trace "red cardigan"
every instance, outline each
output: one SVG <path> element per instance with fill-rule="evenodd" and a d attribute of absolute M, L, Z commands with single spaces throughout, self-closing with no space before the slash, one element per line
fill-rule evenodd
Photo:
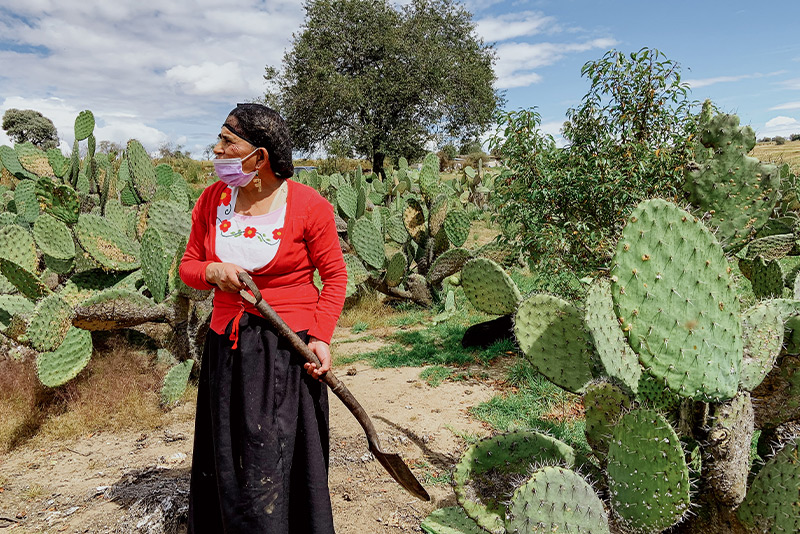
<path fill-rule="evenodd" d="M 294 331 L 308 330 L 308 334 L 329 343 L 345 300 L 347 274 L 336 230 L 332 205 L 312 188 L 288 179 L 288 192 L 283 235 L 275 258 L 265 267 L 250 274 L 262 292 L 263 297 Z M 179 269 L 181 279 L 189 286 L 198 289 L 214 289 L 211 329 L 223 335 L 227 325 L 244 311 L 259 316 L 256 309 L 244 301 L 238 293 L 226 293 L 208 283 L 205 277 L 206 268 L 209 263 L 222 261 L 215 254 L 216 214 L 227 185 L 219 181 L 206 188 L 196 203 L 192 215 L 192 226 L 189 241 Z M 319 292 L 313 282 L 314 270 L 318 270 L 324 286 Z"/>

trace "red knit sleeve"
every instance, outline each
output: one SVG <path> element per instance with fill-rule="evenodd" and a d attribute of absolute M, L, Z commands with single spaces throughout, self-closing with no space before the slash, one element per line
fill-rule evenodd
<path fill-rule="evenodd" d="M 315 201 L 309 202 L 307 206 L 308 217 L 304 235 L 312 262 L 319 272 L 323 285 L 314 315 L 314 325 L 309 329 L 308 334 L 330 344 L 336 324 L 343 308 L 346 293 L 347 273 L 337 234 L 332 204 L 317 194 Z"/>
<path fill-rule="evenodd" d="M 206 249 L 205 243 L 208 231 L 215 231 L 215 228 L 209 228 L 209 210 L 214 209 L 213 203 L 209 199 L 214 199 L 214 191 L 220 188 L 212 186 L 206 188 L 198 200 L 192 212 L 192 222 L 189 240 L 179 267 L 179 273 L 181 278 L 187 285 L 196 289 L 207 290 L 215 287 L 207 282 L 205 275 L 207 265 L 212 262 L 213 252 Z"/>

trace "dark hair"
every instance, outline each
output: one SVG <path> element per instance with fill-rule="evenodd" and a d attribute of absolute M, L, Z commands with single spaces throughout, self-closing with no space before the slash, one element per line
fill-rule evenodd
<path fill-rule="evenodd" d="M 269 156 L 270 167 L 276 176 L 280 178 L 290 178 L 293 174 L 292 151 L 292 144 L 288 129 L 284 120 L 276 111 L 264 105 L 253 103 L 241 103 L 229 113 L 229 117 L 235 117 L 238 124 L 234 126 L 226 122 L 223 126 L 241 138 L 258 148 L 265 148 Z"/>

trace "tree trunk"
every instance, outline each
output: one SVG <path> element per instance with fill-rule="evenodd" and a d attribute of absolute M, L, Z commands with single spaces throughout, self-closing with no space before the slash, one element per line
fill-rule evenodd
<path fill-rule="evenodd" d="M 383 162 L 385 158 L 386 154 L 379 151 L 374 151 L 372 159 L 372 164 L 373 172 L 375 176 L 379 176 L 382 181 L 386 181 L 386 175 L 385 170 L 383 167 Z"/>

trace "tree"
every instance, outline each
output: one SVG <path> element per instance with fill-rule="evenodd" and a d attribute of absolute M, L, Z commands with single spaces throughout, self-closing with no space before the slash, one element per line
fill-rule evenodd
<path fill-rule="evenodd" d="M 4 112 L 2 126 L 14 143 L 19 143 L 30 142 L 41 149 L 56 148 L 59 142 L 56 129 L 52 121 L 37 111 L 28 109 L 23 110 L 11 108 Z"/>
<path fill-rule="evenodd" d="M 501 221 L 508 236 L 530 255 L 533 263 L 564 264 L 579 271 L 589 271 L 606 263 L 622 223 L 632 208 L 641 200 L 655 196 L 677 198 L 683 178 L 684 166 L 691 154 L 690 142 L 696 123 L 686 85 L 681 82 L 679 66 L 658 51 L 645 48 L 629 55 L 612 49 L 600 59 L 586 64 L 580 73 L 592 82 L 579 107 L 568 110 L 562 133 L 568 144 L 564 149 L 556 149 L 548 136 L 533 133 L 540 129 L 540 118 L 535 112 L 501 114 L 497 123 L 505 126 L 505 133 L 494 138 L 491 147 L 498 152 L 512 171 L 496 188 Z"/>
<path fill-rule="evenodd" d="M 332 139 L 344 140 L 355 152 L 372 160 L 374 172 L 384 175 L 383 162 L 386 156 L 416 159 L 423 155 L 425 142 L 435 137 L 458 138 L 475 138 L 487 128 L 500 97 L 492 88 L 495 77 L 493 70 L 494 50 L 475 35 L 471 14 L 452 0 L 413 0 L 404 7 L 394 8 L 385 0 L 310 0 L 305 4 L 306 18 L 301 32 L 295 36 L 292 48 L 284 57 L 282 73 L 268 68 L 265 77 L 280 91 L 265 97 L 265 101 L 275 102 L 287 120 L 296 149 L 308 151 L 318 149 Z"/>

